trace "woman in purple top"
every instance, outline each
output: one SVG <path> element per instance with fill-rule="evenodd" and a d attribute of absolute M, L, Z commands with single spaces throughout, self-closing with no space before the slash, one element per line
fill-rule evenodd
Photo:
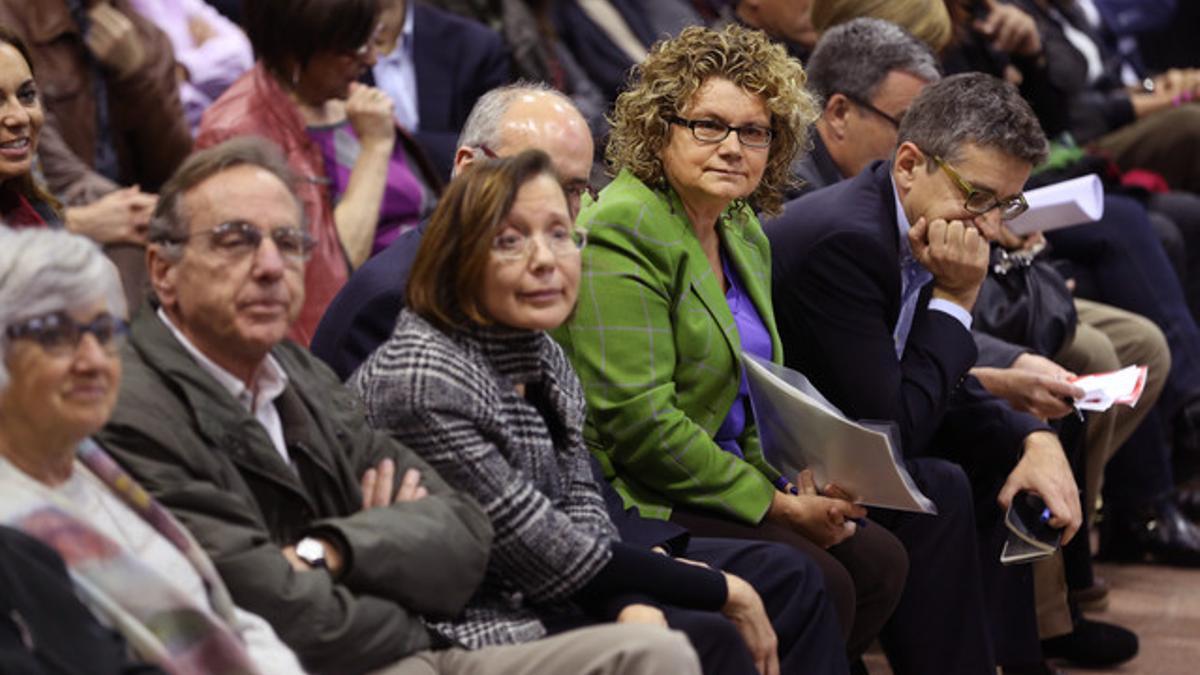
<path fill-rule="evenodd" d="M 410 168 L 403 147 L 398 143 L 393 145 L 386 167 L 386 172 L 374 178 L 384 178 L 377 225 L 370 253 L 374 255 L 385 248 L 402 233 L 413 228 L 430 213 L 436 201 L 436 195 Z M 330 125 L 308 125 L 307 130 L 308 137 L 320 148 L 329 185 L 329 190 L 335 204 L 335 213 L 352 182 L 359 157 L 363 154 L 364 144 L 359 138 L 352 120 L 348 116 Z"/>
<path fill-rule="evenodd" d="M 721 254 L 721 261 L 725 276 L 727 288 L 725 294 L 726 302 L 734 319 L 737 332 L 740 338 L 742 351 L 770 361 L 773 353 L 770 334 L 751 298 L 742 287 L 736 271 L 730 264 L 727 255 Z M 743 370 L 735 399 L 726 417 L 714 436 L 714 441 L 724 450 L 744 459 L 744 455 L 737 440 L 744 433 L 748 416 L 752 415 L 749 406 L 748 380 Z M 781 477 L 782 484 L 786 486 L 787 480 Z"/>

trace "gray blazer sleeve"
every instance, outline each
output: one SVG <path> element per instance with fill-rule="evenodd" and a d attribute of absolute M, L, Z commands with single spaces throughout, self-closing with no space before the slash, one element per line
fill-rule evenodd
<path fill-rule="evenodd" d="M 975 366 L 985 367 L 1006 368 L 1011 366 L 1020 355 L 1030 351 L 1024 347 L 1007 342 L 1001 339 L 973 329 L 972 335 L 976 344 L 978 353 Z"/>

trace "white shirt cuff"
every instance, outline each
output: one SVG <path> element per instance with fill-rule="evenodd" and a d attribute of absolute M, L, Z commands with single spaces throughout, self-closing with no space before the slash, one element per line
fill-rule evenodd
<path fill-rule="evenodd" d="M 939 311 L 948 314 L 959 322 L 967 331 L 971 331 L 972 321 L 972 314 L 956 303 L 940 298 L 934 298 L 929 300 L 928 307 L 930 310 Z"/>

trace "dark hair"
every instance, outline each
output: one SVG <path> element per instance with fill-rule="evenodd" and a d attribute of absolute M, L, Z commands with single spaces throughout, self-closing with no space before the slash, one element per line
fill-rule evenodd
<path fill-rule="evenodd" d="M 32 200 L 44 203 L 61 216 L 61 204 L 54 196 L 47 191 L 34 179 L 33 171 L 9 180 L 11 189 Z M 27 46 L 21 38 L 4 26 L 0 24 L 0 44 L 7 44 L 13 47 L 24 59 L 29 68 L 31 75 L 36 76 L 33 59 Z M 39 90 L 39 106 L 41 99 L 41 95 Z"/>
<path fill-rule="evenodd" d="M 282 152 L 275 143 L 259 136 L 240 136 L 197 152 L 189 156 L 161 188 L 155 210 L 150 222 L 148 237 L 151 242 L 167 246 L 186 238 L 189 232 L 188 214 L 183 212 L 182 195 L 210 177 L 236 166 L 249 165 L 269 171 L 283 182 L 295 200 L 303 222 L 305 211 L 295 193 L 295 178 Z"/>
<path fill-rule="evenodd" d="M 898 26 L 882 19 L 859 17 L 828 30 L 821 37 L 807 62 L 808 88 L 825 104 L 833 94 L 840 93 L 858 101 L 871 102 L 889 73 L 896 70 L 908 73 L 929 83 L 939 80 L 941 76 L 936 60 L 929 47 Z"/>
<path fill-rule="evenodd" d="M 479 306 L 479 296 L 496 231 L 511 210 L 521 187 L 538 176 L 547 175 L 559 183 L 549 156 L 540 150 L 526 150 L 514 156 L 474 162 L 451 182 L 430 219 L 421 240 L 406 289 L 406 305 L 412 311 L 443 330 L 463 329 L 468 322 L 483 325 L 490 323 Z"/>
<path fill-rule="evenodd" d="M 379 0 L 246 0 L 243 4 L 243 26 L 258 58 L 277 76 L 287 81 L 292 77 L 291 69 L 297 66 L 303 67 L 314 55 L 324 52 L 352 52 L 366 43 L 371 37 L 377 23 L 380 10 Z"/>
<path fill-rule="evenodd" d="M 901 122 L 897 144 L 912 142 L 928 155 L 939 156 L 946 161 L 955 162 L 961 149 L 967 143 L 996 150 L 1036 166 L 1044 161 L 1048 152 L 1048 144 L 1043 131 L 1033 111 L 1014 86 L 996 77 L 981 73 L 964 73 L 948 77 L 928 86 L 915 98 Z M 929 171 L 936 170 L 931 161 Z"/>

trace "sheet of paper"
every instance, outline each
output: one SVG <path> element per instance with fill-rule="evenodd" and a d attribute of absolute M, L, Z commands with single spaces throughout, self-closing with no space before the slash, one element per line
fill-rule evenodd
<path fill-rule="evenodd" d="M 861 504 L 931 514 L 936 513 L 936 506 L 918 489 L 905 469 L 890 434 L 849 420 L 822 396 L 803 374 L 744 353 L 743 360 L 748 378 L 751 401 L 765 456 L 770 463 L 791 478 L 802 468 L 812 469 L 818 485 L 836 483 L 858 496 Z"/>
<path fill-rule="evenodd" d="M 1135 407 L 1144 389 L 1148 368 L 1144 366 L 1130 366 L 1120 370 L 1104 373 L 1081 376 L 1071 382 L 1085 391 L 1085 396 L 1075 402 L 1075 407 L 1081 410 L 1102 412 L 1117 404 L 1122 404 L 1131 407 Z"/>
<path fill-rule="evenodd" d="M 1054 230 L 1095 221 L 1102 217 L 1104 210 L 1104 188 L 1098 176 L 1091 174 L 1081 177 L 1031 190 L 1024 193 L 1029 206 L 1027 211 L 1007 223 L 1008 228 L 1018 235 Z"/>

